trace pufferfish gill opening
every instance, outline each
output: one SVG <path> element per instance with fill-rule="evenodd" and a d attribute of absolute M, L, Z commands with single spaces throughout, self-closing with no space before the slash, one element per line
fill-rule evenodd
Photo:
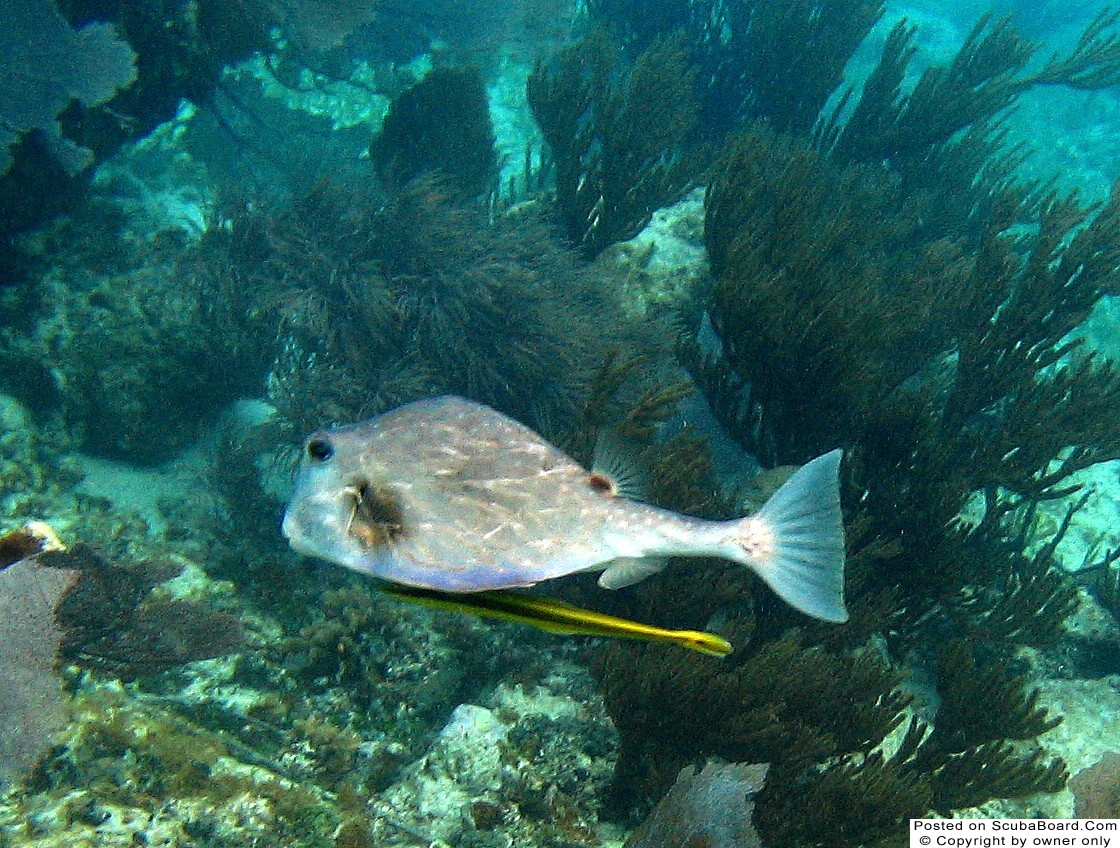
<path fill-rule="evenodd" d="M 294 493 L 283 520 L 283 531 L 295 549 L 396 584 L 452 594 L 525 587 L 574 573 L 600 570 L 599 585 L 613 589 L 634 583 L 658 571 L 670 556 L 716 556 L 751 567 L 781 598 L 802 612 L 833 623 L 848 620 L 843 598 L 844 542 L 838 485 L 839 449 L 820 456 L 797 470 L 753 516 L 729 521 L 708 521 L 619 497 L 595 482 L 591 473 L 527 427 L 482 404 L 452 395 L 413 402 L 365 422 L 317 431 L 309 437 Z"/>

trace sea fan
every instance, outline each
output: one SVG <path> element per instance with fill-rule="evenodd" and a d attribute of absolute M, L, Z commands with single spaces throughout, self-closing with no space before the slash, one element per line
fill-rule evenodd
<path fill-rule="evenodd" d="M 51 745 L 56 734 L 65 727 L 69 716 L 61 681 L 55 673 L 56 656 L 64 633 L 55 621 L 54 612 L 61 597 L 77 579 L 77 571 L 40 566 L 36 555 L 22 558 L 0 569 L 0 786 L 22 779 Z"/>

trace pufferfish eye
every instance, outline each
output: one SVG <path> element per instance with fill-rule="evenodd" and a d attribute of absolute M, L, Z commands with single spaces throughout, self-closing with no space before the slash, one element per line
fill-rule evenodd
<path fill-rule="evenodd" d="M 306 448 L 307 456 L 312 460 L 319 462 L 324 462 L 330 459 L 333 455 L 334 449 L 330 442 L 325 437 L 313 437 L 308 442 Z"/>

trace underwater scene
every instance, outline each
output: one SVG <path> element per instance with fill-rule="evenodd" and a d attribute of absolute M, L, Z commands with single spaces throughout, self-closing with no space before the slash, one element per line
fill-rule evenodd
<path fill-rule="evenodd" d="M 0 0 L 0 790 L 0 848 L 840 848 L 908 846 L 910 818 L 1120 818 L 1120 5 L 1084 0 Z"/>

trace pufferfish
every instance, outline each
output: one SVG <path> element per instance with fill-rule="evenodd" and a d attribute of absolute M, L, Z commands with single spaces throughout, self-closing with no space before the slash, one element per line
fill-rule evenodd
<path fill-rule="evenodd" d="M 841 450 L 833 450 L 801 466 L 753 516 L 727 521 L 713 521 L 680 514 L 622 496 L 607 475 L 586 469 L 526 426 L 484 405 L 452 395 L 412 402 L 364 422 L 320 430 L 308 436 L 295 488 L 283 520 L 283 532 L 295 549 L 403 587 L 454 595 L 520 588 L 579 572 L 600 571 L 599 585 L 610 590 L 633 584 L 657 572 L 673 556 L 719 557 L 749 567 L 787 603 L 806 614 L 832 623 L 848 620 L 843 598 L 844 541 L 838 481 Z"/>

